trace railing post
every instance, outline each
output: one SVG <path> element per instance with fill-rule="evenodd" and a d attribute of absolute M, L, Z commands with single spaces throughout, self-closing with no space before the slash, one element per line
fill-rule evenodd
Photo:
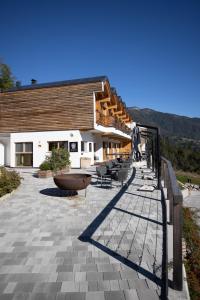
<path fill-rule="evenodd" d="M 157 149 L 157 181 L 158 179 L 157 188 L 160 189 L 161 189 L 161 161 L 160 146 L 160 137 L 159 130 L 157 127 L 156 133 Z"/>
<path fill-rule="evenodd" d="M 176 195 L 174 196 L 173 207 L 173 288 L 177 290 L 181 291 L 183 287 L 182 260 L 182 203 L 183 199 L 182 195 Z"/>

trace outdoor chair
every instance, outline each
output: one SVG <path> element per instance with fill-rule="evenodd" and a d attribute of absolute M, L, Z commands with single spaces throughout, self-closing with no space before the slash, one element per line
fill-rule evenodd
<path fill-rule="evenodd" d="M 106 164 L 107 170 L 109 170 L 113 168 L 113 166 L 114 166 L 112 161 L 107 161 Z"/>
<path fill-rule="evenodd" d="M 107 183 L 111 185 L 112 187 L 112 180 L 111 175 L 107 173 L 107 167 L 105 166 L 100 166 L 96 168 L 96 172 L 98 177 L 97 178 L 97 182 L 98 184 L 100 178 L 101 180 L 101 186 L 102 188 L 102 184 L 106 182 Z"/>
<path fill-rule="evenodd" d="M 120 182 L 121 182 L 121 186 L 123 186 L 124 182 L 127 180 L 129 169 L 127 168 L 122 168 L 118 170 L 116 174 L 116 180 Z"/>
<path fill-rule="evenodd" d="M 130 163 L 128 162 L 124 162 L 121 164 L 121 168 L 130 168 Z"/>

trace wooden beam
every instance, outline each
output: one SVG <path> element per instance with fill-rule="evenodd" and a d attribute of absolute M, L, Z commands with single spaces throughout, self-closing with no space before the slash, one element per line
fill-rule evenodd
<path fill-rule="evenodd" d="M 107 109 L 117 109 L 117 105 L 110 105 L 112 106 L 107 106 Z"/>
<path fill-rule="evenodd" d="M 101 103 L 110 102 L 110 97 L 102 99 L 99 100 Z"/>
<path fill-rule="evenodd" d="M 116 111 L 118 112 L 113 112 L 114 115 L 117 114 L 115 115 L 119 115 L 123 112 L 121 111 Z"/>

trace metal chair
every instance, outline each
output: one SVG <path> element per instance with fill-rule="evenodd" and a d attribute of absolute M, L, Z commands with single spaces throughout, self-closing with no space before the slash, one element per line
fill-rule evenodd
<path fill-rule="evenodd" d="M 121 186 L 123 186 L 124 182 L 124 180 L 125 182 L 128 176 L 129 170 L 128 168 L 122 168 L 118 170 L 116 174 L 116 180 L 121 182 Z"/>
<path fill-rule="evenodd" d="M 97 178 L 97 184 L 99 180 L 100 177 L 101 181 L 101 188 L 103 183 L 104 182 L 109 183 L 111 186 L 112 188 L 112 179 L 110 174 L 107 174 L 107 170 L 106 166 L 98 166 L 100 167 L 96 167 L 96 172 L 98 177 Z"/>

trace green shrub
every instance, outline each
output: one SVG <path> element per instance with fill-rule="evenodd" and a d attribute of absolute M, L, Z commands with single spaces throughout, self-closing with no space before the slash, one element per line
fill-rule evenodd
<path fill-rule="evenodd" d="M 55 171 L 60 170 L 70 165 L 69 154 L 69 153 L 66 149 L 62 148 L 58 149 L 52 149 L 52 151 L 51 156 L 46 157 L 46 159 L 40 166 L 40 170 L 51 170 Z"/>
<path fill-rule="evenodd" d="M 59 148 L 61 149 L 52 149 L 52 151 L 51 156 L 50 156 L 48 161 L 49 161 L 52 167 L 52 170 L 57 171 L 55 170 L 60 170 L 64 168 L 68 165 L 70 164 L 69 156 L 69 152 L 65 149 L 63 148 Z"/>
<path fill-rule="evenodd" d="M 20 184 L 21 179 L 18 173 L 14 171 L 9 171 L 4 168 L 5 167 L 0 167 L 0 197 L 1 197 L 6 194 L 9 193 L 18 187 Z"/>
<path fill-rule="evenodd" d="M 186 247 L 187 247 L 185 264 L 190 295 L 190 296 L 192 300 L 196 300 L 200 299 L 200 229 L 198 225 L 197 224 L 197 213 L 188 208 L 183 208 L 184 223 L 183 224 L 183 233 L 186 243 Z"/>
<path fill-rule="evenodd" d="M 39 169 L 43 171 L 50 170 L 51 170 L 51 166 L 50 162 L 45 160 L 42 164 L 41 162 L 41 166 L 40 164 Z"/>

